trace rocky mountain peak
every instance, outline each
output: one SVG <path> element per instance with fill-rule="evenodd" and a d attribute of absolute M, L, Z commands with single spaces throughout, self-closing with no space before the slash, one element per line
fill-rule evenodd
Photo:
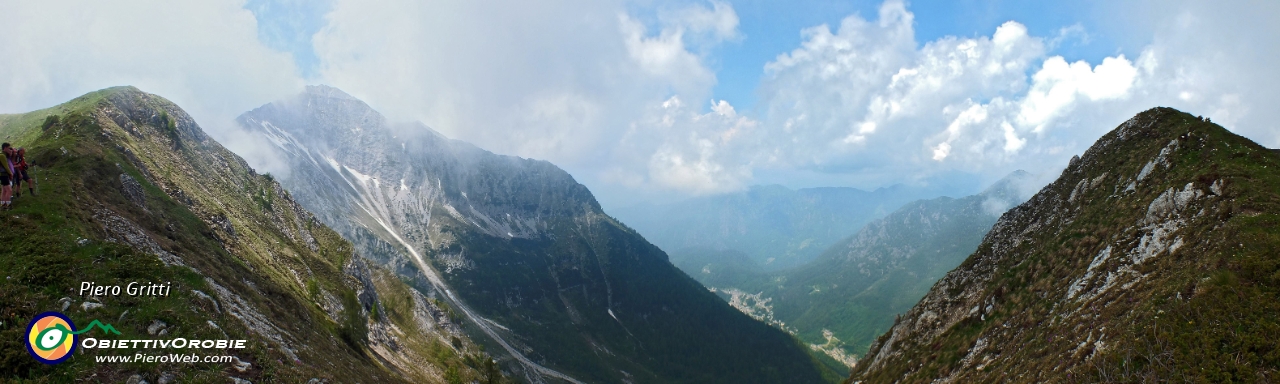
<path fill-rule="evenodd" d="M 0 115 L 0 135 L 28 149 L 28 160 L 40 171 L 40 194 L 17 203 L 0 238 L 0 269 L 12 272 L 0 285 L 0 307 L 10 309 L 9 318 L 31 318 L 41 311 L 58 310 L 77 318 L 99 318 L 114 325 L 123 337 L 167 336 L 194 340 L 235 339 L 251 340 L 246 348 L 222 351 L 235 361 L 201 367 L 128 363 L 99 365 L 95 356 L 81 356 L 66 363 L 37 369 L 35 359 L 0 358 L 0 371 L 17 381 L 93 380 L 119 382 L 194 380 L 198 381 L 373 382 L 442 382 L 445 367 L 455 372 L 455 381 L 502 379 L 492 361 L 448 318 L 415 316 L 421 312 L 440 312 L 440 306 L 426 301 L 412 302 L 407 285 L 381 268 L 361 262 L 351 243 L 320 223 L 269 176 L 257 174 L 244 161 L 214 141 L 176 104 L 133 87 L 116 87 L 93 92 L 52 108 L 15 115 Z M 167 293 L 141 299 L 132 295 L 85 297 L 66 293 L 68 286 L 81 280 L 107 285 L 138 281 L 165 282 Z M 18 340 L 19 327 L 1 327 L 5 339 Z M 451 344 L 453 354 L 438 354 L 440 342 Z M 100 350 L 81 350 L 76 355 L 100 355 Z"/>
<path fill-rule="evenodd" d="M 979 194 L 984 195 L 1002 194 L 1010 192 L 1015 192 L 1021 189 L 1026 189 L 1022 184 L 1032 180 L 1033 175 L 1026 171 L 1022 170 L 1016 170 L 997 181 Z"/>
<path fill-rule="evenodd" d="M 273 143 L 292 170 L 280 183 L 321 220 L 354 241 L 356 248 L 379 264 L 392 269 L 426 295 L 448 303 L 503 357 L 506 367 L 522 373 L 529 381 L 645 382 L 772 381 L 817 382 L 825 372 L 788 335 L 740 314 L 669 264 L 667 256 L 633 231 L 604 214 L 589 190 L 550 162 L 494 154 L 461 141 L 450 140 L 424 126 L 392 127 L 379 113 L 333 89 L 314 87 L 302 95 L 246 112 L 238 122 Z M 718 370 L 719 379 L 705 373 L 713 364 L 735 368 Z"/>
<path fill-rule="evenodd" d="M 363 104 L 363 102 L 338 88 L 323 84 L 319 84 L 315 85 L 310 85 L 306 86 L 303 94 L 316 98 L 328 98 L 349 101 L 355 101 Z"/>
<path fill-rule="evenodd" d="M 1255 350 L 1264 344 L 1249 333 L 1277 325 L 1271 298 L 1280 287 L 1271 274 L 1279 272 L 1270 251 L 1280 245 L 1280 237 L 1260 229 L 1280 221 L 1280 198 L 1274 192 L 1280 185 L 1280 157 L 1250 141 L 1198 117 L 1167 108 L 1153 108 L 1126 121 L 1069 164 L 1060 177 L 1023 204 L 1003 215 L 969 259 L 939 281 L 919 303 L 896 321 L 892 329 L 877 340 L 850 379 L 854 381 L 1150 381 L 1189 380 L 1255 379 L 1278 363 L 1264 358 L 1233 359 L 1232 351 Z M 1219 345 L 1207 350 L 1200 345 Z"/>

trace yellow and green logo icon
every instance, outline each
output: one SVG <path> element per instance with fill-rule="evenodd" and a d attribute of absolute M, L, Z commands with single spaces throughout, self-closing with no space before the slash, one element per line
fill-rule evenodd
<path fill-rule="evenodd" d="M 69 358 L 76 347 L 77 335 L 73 333 L 75 329 L 74 323 L 66 316 L 58 312 L 43 312 L 36 316 L 27 328 L 27 345 L 29 353 L 37 360 L 46 364 L 57 364 Z"/>
<path fill-rule="evenodd" d="M 64 361 L 72 355 L 78 343 L 78 335 L 87 332 L 96 326 L 108 333 L 121 334 L 110 325 L 104 325 L 97 320 L 92 321 L 89 326 L 82 330 L 77 331 L 75 326 L 70 318 L 59 312 L 50 311 L 36 315 L 29 325 L 27 331 L 27 348 L 32 357 L 45 364 L 56 364 Z"/>

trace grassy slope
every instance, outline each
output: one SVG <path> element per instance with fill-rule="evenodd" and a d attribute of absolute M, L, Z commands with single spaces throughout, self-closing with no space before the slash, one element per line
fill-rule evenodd
<path fill-rule="evenodd" d="M 952 309 L 967 312 L 975 297 L 996 304 L 985 316 L 967 316 L 947 328 L 922 328 L 938 332 L 934 338 L 906 334 L 887 350 L 885 334 L 871 350 L 885 349 L 886 357 L 872 366 L 861 365 L 849 380 L 923 382 L 947 375 L 961 382 L 1158 381 L 1226 382 L 1245 381 L 1274 381 L 1280 378 L 1280 350 L 1274 342 L 1280 331 L 1280 256 L 1280 156 L 1242 137 L 1190 115 L 1166 108 L 1147 111 L 1135 118 L 1139 125 L 1128 137 L 1118 137 L 1119 129 L 1106 135 L 1061 177 L 1029 202 L 1007 214 L 1013 233 L 1040 223 L 1013 247 L 997 251 L 992 247 L 1005 235 L 989 236 L 976 253 L 935 287 L 925 301 L 938 297 L 927 309 L 945 314 L 950 300 Z M 1158 195 L 1190 186 L 1204 192 L 1220 179 L 1222 195 L 1195 199 L 1178 215 L 1188 223 L 1173 234 L 1186 242 L 1175 252 L 1163 251 L 1150 260 L 1132 267 L 1143 276 L 1129 287 L 1115 287 L 1089 299 L 1077 301 L 1064 299 L 1073 280 L 1083 275 L 1099 251 L 1112 244 L 1116 255 L 1126 255 L 1150 231 L 1137 227 Z M 1179 147 L 1168 157 L 1170 167 L 1158 169 L 1133 192 L 1123 192 L 1126 182 L 1173 140 Z M 1066 199 L 1082 179 L 1106 180 L 1098 187 L 1087 190 L 1072 205 Z M 1111 257 L 1100 267 L 1113 269 L 1125 257 Z M 977 270 L 999 271 L 972 277 Z M 908 316 L 921 316 L 919 305 Z M 975 347 L 982 338 L 987 349 Z M 977 349 L 972 361 L 964 358 Z"/>
<path fill-rule="evenodd" d="M 134 373 L 154 382 L 162 372 L 174 373 L 181 382 L 224 382 L 227 375 L 258 381 L 302 382 L 314 377 L 342 382 L 395 382 L 403 379 L 368 354 L 366 314 L 356 300 L 356 284 L 342 269 L 353 256 L 351 245 L 296 206 L 270 177 L 256 174 L 241 160 L 205 136 L 188 116 L 170 102 L 129 87 L 96 91 L 56 107 L 20 115 L 0 115 L 0 138 L 26 148 L 40 186 L 40 196 L 22 196 L 11 210 L 0 215 L 5 227 L 0 233 L 0 268 L 6 276 L 0 282 L 0 376 L 35 382 L 66 382 L 88 377 L 104 381 L 122 381 Z M 94 364 L 92 356 L 108 352 L 81 349 L 66 363 L 46 367 L 27 356 L 21 341 L 26 324 L 38 312 L 60 309 L 59 298 L 72 299 L 67 314 L 79 324 L 96 318 L 113 325 L 129 338 L 148 338 L 146 328 L 154 319 L 168 323 L 171 337 L 250 339 L 248 349 L 208 352 L 233 354 L 253 365 L 243 373 L 226 364 Z M 123 296 L 99 298 L 103 308 L 81 311 L 82 298 L 73 290 L 84 280 L 110 285 L 139 281 L 173 281 L 174 287 L 169 297 L 141 298 Z M 177 255 L 187 266 L 166 266 L 152 253 L 106 240 L 114 236 L 104 225 L 113 214 L 148 235 L 160 248 Z M 230 312 L 236 300 L 218 293 L 213 283 L 223 287 L 279 328 L 279 343 L 255 334 Z M 451 354 L 439 354 L 431 362 L 459 381 L 482 377 L 451 349 Z M 122 172 L 141 184 L 144 197 L 137 203 L 122 193 Z M 413 381 L 442 381 L 440 376 L 407 374 Z M 200 298 L 195 290 L 218 298 L 217 303 Z M 322 304 L 341 308 L 331 315 Z"/>

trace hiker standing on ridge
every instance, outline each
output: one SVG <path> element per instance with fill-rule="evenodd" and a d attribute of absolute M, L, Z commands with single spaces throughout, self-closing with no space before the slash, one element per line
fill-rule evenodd
<path fill-rule="evenodd" d="M 11 184 L 14 178 L 14 168 L 11 159 L 14 151 L 10 143 L 6 142 L 0 145 L 0 153 L 3 153 L 4 162 L 0 164 L 0 209 L 11 209 L 11 199 L 12 191 Z"/>
<path fill-rule="evenodd" d="M 21 183 L 25 181 L 32 196 L 35 196 L 34 185 L 35 185 L 34 180 L 30 178 L 28 172 L 29 166 L 25 159 L 25 148 L 18 148 L 15 156 L 16 162 L 14 162 L 14 177 L 13 181 L 14 193 L 14 197 L 18 197 L 20 195 Z"/>

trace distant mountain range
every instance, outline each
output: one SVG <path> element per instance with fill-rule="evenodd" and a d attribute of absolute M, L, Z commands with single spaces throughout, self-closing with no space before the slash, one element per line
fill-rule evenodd
<path fill-rule="evenodd" d="M 870 221 L 884 216 L 907 202 L 929 196 L 927 190 L 899 185 L 870 192 L 852 188 L 813 188 L 793 190 L 777 185 L 753 186 L 744 192 L 702 197 L 666 204 L 642 204 L 616 209 L 611 213 L 671 255 L 673 263 L 680 265 L 690 258 L 704 259 L 708 251 L 742 254 L 749 262 L 741 267 L 774 271 L 798 266 L 811 261 L 836 242 L 854 232 Z"/>
<path fill-rule="evenodd" d="M 850 367 L 876 337 L 891 326 L 895 316 L 909 309 L 940 278 L 976 249 L 983 236 L 1005 210 L 1025 200 L 1035 190 L 1037 179 L 1019 170 L 979 194 L 959 199 L 946 197 L 910 202 L 883 218 L 875 220 L 826 249 L 817 259 L 795 268 L 770 273 L 751 267 L 746 256 L 732 251 L 690 251 L 685 259 L 677 265 L 740 309 L 756 318 L 796 334 L 818 351 Z"/>
<path fill-rule="evenodd" d="M 1059 178 L 1026 202 L 1003 215 L 971 256 L 940 280 L 919 303 L 896 320 L 892 329 L 877 339 L 848 382 L 1270 382 L 1280 379 L 1280 349 L 1274 339 L 1280 327 L 1280 259 L 1280 155 L 1216 125 L 1171 108 L 1156 108 L 1138 114 L 1098 140 L 1087 152 L 1071 161 Z"/>
<path fill-rule="evenodd" d="M 589 190 L 551 163 L 494 154 L 462 142 L 448 139 L 421 125 L 398 130 L 364 103 L 331 87 L 313 86 L 303 94 L 250 111 L 239 118 L 239 123 L 272 143 L 292 169 L 278 179 L 300 204 L 355 243 L 357 249 L 411 282 L 418 289 L 457 308 L 479 339 L 521 378 L 529 381 L 614 382 L 819 382 L 838 379 L 831 370 L 814 360 L 796 339 L 736 311 L 672 265 L 663 251 L 603 212 Z M 395 132 L 419 132 L 399 137 Z"/>

